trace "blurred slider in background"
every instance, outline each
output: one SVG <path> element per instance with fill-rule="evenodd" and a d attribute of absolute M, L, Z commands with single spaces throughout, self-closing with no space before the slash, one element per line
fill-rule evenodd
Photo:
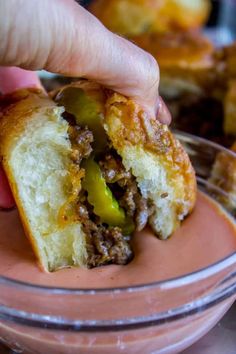
<path fill-rule="evenodd" d="M 213 141 L 232 149 L 236 153 L 236 23 L 235 19 L 236 11 L 236 0 L 224 0 L 220 1 L 200 0 L 94 0 L 87 5 L 89 10 L 103 22 L 109 29 L 130 39 L 139 46 L 152 54 L 159 63 L 160 71 L 160 92 L 172 114 L 172 127 Z M 227 159 L 219 155 L 216 159 L 216 167 L 212 173 L 212 179 L 216 178 L 217 184 L 232 196 L 232 205 L 227 206 L 236 211 L 236 165 L 234 159 Z"/>
<path fill-rule="evenodd" d="M 206 24 L 205 32 L 213 41 L 219 45 L 224 45 L 232 42 L 236 37 L 236 23 L 235 19 L 236 7 L 236 0 L 211 0 L 211 4 L 212 8 L 208 21 Z M 78 2 L 83 6 L 87 7 L 96 0 L 82 0 Z M 188 2 L 193 0 L 185 0 Z M 179 1 L 183 2 L 183 0 Z"/>
<path fill-rule="evenodd" d="M 150 52 L 158 61 L 161 72 L 160 92 L 167 104 L 173 116 L 172 127 L 215 141 L 230 148 L 236 138 L 236 45 L 231 44 L 236 37 L 236 25 L 234 19 L 236 12 L 236 0 L 157 0 L 153 1 L 147 0 L 93 0 L 91 1 L 78 1 L 85 6 L 109 28 L 114 31 L 122 34 L 144 49 Z M 65 82 L 66 78 L 59 78 L 46 83 L 50 90 Z M 159 4 L 165 8 L 161 16 L 154 11 L 160 8 Z"/>
<path fill-rule="evenodd" d="M 161 75 L 160 86 L 160 92 L 171 112 L 173 118 L 171 127 L 183 131 L 202 137 L 230 148 L 236 153 L 236 41 L 236 31 L 234 17 L 236 13 L 236 0 L 212 1 L 206 0 L 156 0 L 93 0 L 86 3 L 88 9 L 94 13 L 93 5 L 100 6 L 98 19 L 108 8 L 111 13 L 102 21 L 106 27 L 114 27 L 114 23 L 124 26 L 132 31 L 134 31 L 129 20 L 132 8 L 128 8 L 130 3 L 143 6 L 152 6 L 159 2 L 164 6 L 171 3 L 180 9 L 187 8 L 192 16 L 187 16 L 185 11 L 176 12 L 167 8 L 165 19 L 170 28 L 163 32 L 157 31 L 158 25 L 154 28 L 156 32 L 152 33 L 148 32 L 147 28 L 139 27 L 143 32 L 138 36 L 125 35 L 126 37 L 152 53 L 159 63 Z M 224 156 L 224 153 L 218 153 L 211 176 L 211 180 L 228 194 L 230 202 L 221 201 L 229 210 L 235 213 L 236 207 L 236 169 L 235 158 Z M 49 91 L 72 81 L 72 78 L 60 77 L 43 77 L 43 84 Z M 122 2 L 125 6 L 125 14 L 122 6 L 121 17 L 122 21 L 117 21 L 117 13 L 114 14 L 114 5 Z M 186 24 L 186 17 L 189 28 L 179 31 L 171 29 L 172 21 Z M 200 15 L 203 8 L 203 16 L 196 25 L 195 10 Z M 146 12 L 138 11 L 138 20 L 142 22 Z M 153 19 L 158 22 L 158 15 Z M 109 26 L 106 22 L 107 17 L 109 21 Z M 190 27 L 194 22 L 195 28 Z M 211 4 L 211 11 L 209 11 L 209 4 Z"/>
<path fill-rule="evenodd" d="M 235 36 L 234 14 L 236 13 L 236 0 L 219 1 L 201 0 L 158 0 L 151 2 L 147 0 L 94 0 L 89 3 L 88 9 L 104 23 L 111 30 L 123 35 L 153 55 L 158 61 L 161 73 L 160 92 L 167 104 L 172 114 L 173 120 L 172 127 L 212 140 L 230 148 L 236 137 L 236 101 L 235 97 L 236 77 L 236 47 L 233 43 Z"/>

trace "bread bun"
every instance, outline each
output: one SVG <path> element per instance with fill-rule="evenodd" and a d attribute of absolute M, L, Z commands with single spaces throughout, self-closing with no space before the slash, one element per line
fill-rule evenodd
<path fill-rule="evenodd" d="M 177 32 L 173 33 L 166 33 L 160 34 L 156 33 L 148 34 L 144 34 L 140 36 L 133 37 L 133 41 L 139 46 L 153 55 L 156 59 L 160 67 L 161 76 L 160 77 L 160 92 L 164 97 L 173 98 L 180 96 L 184 93 L 188 93 L 201 94 L 205 91 L 209 91 L 209 89 L 213 84 L 213 80 L 215 77 L 215 72 L 214 49 L 212 43 L 204 36 L 198 32 Z"/>
<path fill-rule="evenodd" d="M 23 90 L 4 97 L 0 103 L 0 151 L 3 165 L 10 183 L 26 233 L 43 268 L 50 271 L 69 266 L 83 266 L 88 267 L 111 263 L 126 264 L 131 256 L 128 241 L 123 236 L 119 225 L 107 226 L 108 221 L 102 221 L 102 216 L 91 207 L 91 197 L 86 197 L 84 180 L 88 172 L 80 160 L 75 163 L 75 156 L 74 143 L 69 132 L 73 128 L 65 117 L 65 108 L 55 103 L 66 88 L 80 89 L 89 98 L 92 94 L 97 101 L 100 112 L 101 124 L 107 135 L 107 145 L 106 150 L 110 151 L 111 162 L 119 167 L 118 179 L 122 180 L 118 187 L 123 190 L 126 199 L 117 199 L 132 203 L 145 202 L 146 220 L 159 238 L 167 239 L 192 210 L 196 199 L 196 186 L 195 175 L 188 157 L 178 140 L 172 135 L 167 126 L 163 125 L 147 113 L 134 101 L 91 82 L 83 81 L 65 87 L 51 94 L 52 100 L 39 90 Z M 100 154 L 97 162 L 104 176 L 103 165 L 107 163 L 107 151 Z M 124 206 L 124 210 L 130 215 L 132 207 Z M 91 151 L 87 149 L 88 153 L 83 161 L 91 156 Z M 113 191 L 116 186 L 117 181 L 112 181 Z M 65 212 L 67 206 L 70 213 L 68 218 Z M 92 220 L 84 219 L 84 215 L 89 215 Z M 82 138 L 88 145 L 87 135 Z M 109 198 L 113 209 L 117 208 Z M 137 203 L 133 216 L 137 213 Z M 136 192 L 131 192 L 133 187 Z"/>
<path fill-rule="evenodd" d="M 140 0 L 95 0 L 89 7 L 89 9 L 102 23 L 112 31 L 126 36 L 128 37 L 145 33 L 159 33 L 174 32 L 178 30 L 184 31 L 199 28 L 207 21 L 211 9 L 211 5 L 209 0 Z"/>
<path fill-rule="evenodd" d="M 81 266 L 86 265 L 86 246 L 85 237 L 79 222 L 61 226 L 58 219 L 58 213 L 62 205 L 67 201 L 71 186 L 71 180 L 68 171 L 70 163 L 69 157 L 71 150 L 70 141 L 68 135 L 68 124 L 62 117 L 63 108 L 59 107 L 41 91 L 29 89 L 17 92 L 7 96 L 1 101 L 0 140 L 0 151 L 2 159 L 2 163 L 7 175 L 21 218 L 24 228 L 43 269 L 51 271 L 67 266 L 76 265 Z"/>
<path fill-rule="evenodd" d="M 199 28 L 203 26 L 206 22 L 209 16 L 211 8 L 211 4 L 209 0 L 166 0 L 162 1 L 156 0 L 157 3 L 162 4 L 157 12 L 155 20 L 152 25 L 151 32 L 160 33 L 180 31 L 184 32 L 190 30 Z"/>
<path fill-rule="evenodd" d="M 156 14 L 161 5 L 159 1 L 154 0 L 94 0 L 89 7 L 89 9 L 107 28 L 116 33 L 127 36 L 138 35 L 145 32 L 150 29 L 152 25 L 156 18 Z"/>
<path fill-rule="evenodd" d="M 228 151 L 227 153 L 223 151 L 217 154 L 215 162 L 212 169 L 211 174 L 209 181 L 213 186 L 219 187 L 219 193 L 213 189 L 213 191 L 216 195 L 218 200 L 223 204 L 225 208 L 231 212 L 235 217 L 236 213 L 236 142 L 231 146 L 232 154 Z"/>
<path fill-rule="evenodd" d="M 154 212 L 151 216 L 149 221 L 154 231 L 160 238 L 165 239 L 169 237 L 180 224 L 180 223 L 192 210 L 195 204 L 196 198 L 196 186 L 195 175 L 189 159 L 186 153 L 180 143 L 169 130 L 167 126 L 160 123 L 153 117 L 151 117 L 137 105 L 134 101 L 115 93 L 108 98 L 106 106 L 105 125 L 107 133 L 113 145 L 121 157 L 124 165 L 127 170 L 131 169 L 134 176 L 135 176 L 142 195 L 149 199 L 154 207 Z"/>

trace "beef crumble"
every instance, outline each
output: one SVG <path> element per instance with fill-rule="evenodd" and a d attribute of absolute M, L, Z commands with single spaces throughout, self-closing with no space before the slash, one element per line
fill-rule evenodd
<path fill-rule="evenodd" d="M 94 139 L 93 140 L 93 135 L 91 131 L 86 128 L 82 128 L 77 125 L 73 125 L 75 126 L 69 126 L 69 137 L 71 142 L 72 148 L 71 158 L 74 163 L 79 165 L 84 158 L 88 158 L 92 152 L 92 147 L 91 145 Z"/>
<path fill-rule="evenodd" d="M 131 217 L 134 221 L 136 226 L 136 231 L 141 231 L 146 225 L 151 212 L 152 212 L 152 208 L 149 207 L 147 199 L 141 196 L 135 178 L 132 176 L 131 171 L 126 171 L 122 163 L 120 156 L 112 149 L 104 155 L 102 159 L 100 159 L 99 164 L 106 182 L 109 186 L 118 201 L 120 206 L 126 211 L 127 216 Z"/>
<path fill-rule="evenodd" d="M 78 203 L 77 208 L 78 214 L 80 218 L 81 222 L 83 226 L 83 230 L 86 235 L 86 241 L 88 256 L 88 261 L 87 265 L 90 268 L 107 264 L 116 264 L 123 265 L 128 263 L 133 257 L 133 253 L 130 246 L 130 236 L 126 236 L 126 237 L 122 234 L 122 230 L 118 227 L 111 227 L 109 228 L 101 224 L 95 223 L 91 218 L 91 212 L 89 211 L 90 207 L 85 205 L 87 204 Z"/>
<path fill-rule="evenodd" d="M 90 268 L 107 264 L 126 264 L 132 259 L 133 254 L 130 243 L 132 237 L 124 235 L 120 227 L 111 227 L 101 222 L 99 216 L 95 215 L 93 211 L 93 206 L 87 201 L 87 193 L 83 188 L 80 192 L 79 199 L 76 206 L 76 214 L 81 222 L 86 238 L 86 244 L 88 256 L 88 267 Z M 153 208 L 149 205 L 148 200 L 142 197 L 134 177 L 130 171 L 126 171 L 122 163 L 121 158 L 112 147 L 108 147 L 108 151 L 100 155 L 95 158 L 100 167 L 103 176 L 106 182 L 120 206 L 125 210 L 127 217 L 134 221 L 136 230 L 141 231 L 146 225 Z M 87 128 L 82 128 L 75 124 L 70 124 L 69 131 L 69 135 L 72 146 L 72 150 L 71 159 L 75 164 L 80 165 L 83 159 L 87 158 L 92 154 L 93 133 Z"/>
<path fill-rule="evenodd" d="M 88 256 L 87 266 L 90 268 L 108 264 L 116 264 L 123 265 L 128 263 L 132 259 L 133 255 L 130 243 L 130 236 L 124 236 L 120 227 L 110 227 L 101 223 L 100 218 L 93 213 L 93 207 L 88 202 L 86 193 L 83 189 L 80 193 L 79 200 L 76 207 L 77 215 L 82 225 L 86 238 L 86 245 Z M 82 160 L 89 157 L 93 150 L 91 145 L 93 141 L 93 133 L 87 128 L 82 128 L 75 124 L 69 126 L 69 135 L 72 147 L 72 151 L 71 158 L 74 163 L 80 165 Z"/>

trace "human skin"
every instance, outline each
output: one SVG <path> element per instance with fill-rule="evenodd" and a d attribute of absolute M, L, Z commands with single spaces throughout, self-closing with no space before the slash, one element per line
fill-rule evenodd
<path fill-rule="evenodd" d="M 84 77 L 98 82 L 114 90 L 131 97 L 137 101 L 147 110 L 161 121 L 168 124 L 170 120 L 169 112 L 158 94 L 159 80 L 159 71 L 158 64 L 152 56 L 128 41 L 107 30 L 98 20 L 74 0 L 0 0 L 0 66 L 0 91 L 5 94 L 23 87 L 40 87 L 40 82 L 36 74 L 30 70 L 39 70 L 43 69 L 56 73 L 76 77 Z M 2 169 L 0 175 L 0 207 L 11 207 L 14 203 Z"/>

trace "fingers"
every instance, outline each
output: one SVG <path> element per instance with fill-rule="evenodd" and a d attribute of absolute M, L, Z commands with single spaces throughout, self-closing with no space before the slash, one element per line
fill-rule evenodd
<path fill-rule="evenodd" d="M 36 73 L 31 71 L 27 71 L 19 68 L 13 67 L 0 67 L 0 90 L 3 94 L 12 92 L 18 89 L 26 87 L 41 87 L 41 84 L 39 79 Z"/>
<path fill-rule="evenodd" d="M 166 105 L 162 99 L 163 98 L 159 97 L 159 101 L 157 113 L 157 118 L 161 123 L 169 125 L 171 122 L 171 115 Z"/>
<path fill-rule="evenodd" d="M 7 65 L 14 65 L 33 70 L 43 68 L 50 71 L 77 77 L 84 77 L 95 80 L 121 93 L 132 97 L 150 110 L 154 115 L 158 99 L 159 69 L 156 61 L 152 56 L 128 41 L 110 32 L 92 15 L 72 0 L 26 0 L 22 1 L 16 0 L 9 0 L 0 2 L 0 63 Z"/>
<path fill-rule="evenodd" d="M 133 98 L 153 114 L 155 114 L 158 101 L 159 75 L 159 68 L 155 59 L 149 54 L 136 46 L 132 43 L 108 31 L 108 38 L 103 49 L 103 54 L 99 57 L 97 62 L 91 63 L 89 70 L 87 75 L 93 79 L 98 81 L 104 85 L 109 87 L 116 91 Z M 99 74 L 99 79 L 96 78 Z"/>

